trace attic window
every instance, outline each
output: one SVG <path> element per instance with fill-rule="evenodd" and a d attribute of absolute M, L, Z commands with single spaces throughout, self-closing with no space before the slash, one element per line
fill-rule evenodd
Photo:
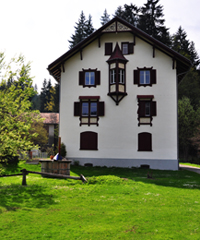
<path fill-rule="evenodd" d="M 126 42 L 122 42 L 121 45 L 122 53 L 125 55 L 129 54 L 133 54 L 134 44 L 132 43 Z"/>
<path fill-rule="evenodd" d="M 82 71 L 79 71 L 79 85 L 82 85 L 84 87 L 96 87 L 96 85 L 100 85 L 100 71 L 97 71 L 97 69 L 92 69 L 88 68 L 90 69 L 82 69 Z"/>
<path fill-rule="evenodd" d="M 112 54 L 112 50 L 113 46 L 112 42 L 108 42 L 110 43 L 105 43 L 105 55 L 111 55 Z"/>

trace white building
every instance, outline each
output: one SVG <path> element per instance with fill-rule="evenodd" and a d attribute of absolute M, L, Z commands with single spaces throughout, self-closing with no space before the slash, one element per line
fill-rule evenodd
<path fill-rule="evenodd" d="M 61 140 L 66 146 L 68 159 L 78 160 L 80 164 L 91 163 L 95 166 L 140 167 L 142 165 L 148 165 L 153 169 L 169 169 L 178 170 L 177 97 L 177 84 L 184 76 L 190 65 L 190 61 L 181 55 L 175 52 L 163 44 L 120 18 L 116 17 L 48 66 L 49 73 L 61 84 L 60 109 L 60 131 Z"/>

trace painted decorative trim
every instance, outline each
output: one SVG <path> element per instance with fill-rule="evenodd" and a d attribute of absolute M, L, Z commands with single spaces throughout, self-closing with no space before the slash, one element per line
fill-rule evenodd
<path fill-rule="evenodd" d="M 116 32 L 116 22 L 113 22 L 113 23 L 103 30 L 103 32 Z"/>
<path fill-rule="evenodd" d="M 117 30 L 118 32 L 125 31 L 131 31 L 131 29 L 119 22 L 117 22 Z"/>

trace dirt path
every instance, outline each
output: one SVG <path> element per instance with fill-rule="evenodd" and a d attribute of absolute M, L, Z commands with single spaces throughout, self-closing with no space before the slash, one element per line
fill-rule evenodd
<path fill-rule="evenodd" d="M 180 165 L 182 164 L 179 165 L 180 169 L 182 169 L 195 172 L 199 174 L 200 174 L 200 168 L 190 166 L 184 165 Z"/>

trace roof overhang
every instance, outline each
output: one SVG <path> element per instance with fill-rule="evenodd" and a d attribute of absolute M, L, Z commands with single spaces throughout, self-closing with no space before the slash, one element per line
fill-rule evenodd
<path fill-rule="evenodd" d="M 190 68 L 191 64 L 190 60 L 178 53 L 154 38 L 150 36 L 141 30 L 135 27 L 119 17 L 115 17 L 110 21 L 97 30 L 88 37 L 79 43 L 73 48 L 68 51 L 53 62 L 49 65 L 47 69 L 57 82 L 60 82 L 61 75 L 61 71 L 64 71 L 64 63 L 74 55 L 79 52 L 82 52 L 83 49 L 92 42 L 97 39 L 100 39 L 101 35 L 108 33 L 114 33 L 119 31 L 122 32 L 131 32 L 134 36 L 139 38 L 151 45 L 154 48 L 159 50 L 167 55 L 172 58 L 172 68 L 177 68 L 177 75 L 178 81 L 181 81 L 182 79 Z"/>

